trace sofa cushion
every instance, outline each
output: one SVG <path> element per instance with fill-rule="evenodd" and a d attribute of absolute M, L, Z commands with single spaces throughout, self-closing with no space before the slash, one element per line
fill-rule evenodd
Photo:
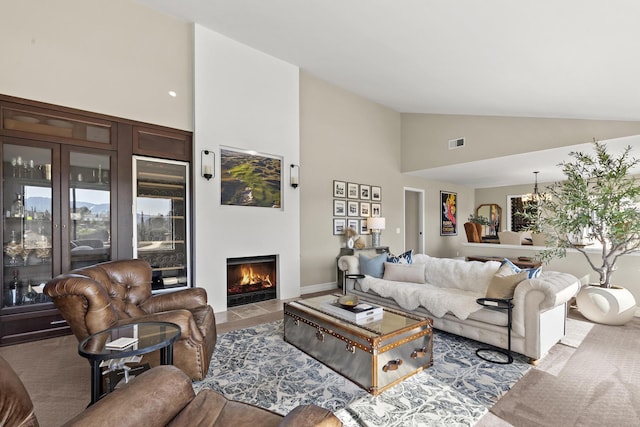
<path fill-rule="evenodd" d="M 416 254 L 413 258 L 413 264 L 417 264 L 421 263 L 425 264 L 425 274 L 427 283 L 444 288 L 455 288 L 484 295 L 493 276 L 500 266 L 500 262 L 490 261 L 484 263 L 475 261 L 468 261 L 446 258 L 439 258 L 433 257 L 423 254 Z"/>
<path fill-rule="evenodd" d="M 386 262 L 387 254 L 383 253 L 374 257 L 368 257 L 364 254 L 360 254 L 359 258 L 360 268 L 360 273 L 366 275 L 378 278 L 382 278 L 384 271 L 384 263 Z"/>
<path fill-rule="evenodd" d="M 387 257 L 387 262 L 391 263 L 404 264 L 412 264 L 413 260 L 412 262 L 413 249 L 410 250 L 405 252 L 397 256 L 390 254 Z"/>
<path fill-rule="evenodd" d="M 386 261 L 384 270 L 383 279 L 388 280 L 402 282 L 422 283 L 421 284 L 426 283 L 425 276 L 425 264 L 402 264 L 387 262 Z"/>
<path fill-rule="evenodd" d="M 501 299 L 513 297 L 516 286 L 522 281 L 528 278 L 528 272 L 524 271 L 519 272 L 515 272 L 508 266 L 503 264 L 498 270 L 492 279 L 487 290 L 486 295 L 487 298 L 497 298 Z"/>

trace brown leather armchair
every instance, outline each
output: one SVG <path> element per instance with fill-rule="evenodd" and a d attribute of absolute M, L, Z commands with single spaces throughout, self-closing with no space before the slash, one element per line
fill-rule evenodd
<path fill-rule="evenodd" d="M 44 288 L 44 293 L 50 296 L 78 340 L 81 341 L 92 334 L 115 326 L 141 321 L 162 321 L 174 323 L 180 326 L 181 336 L 174 344 L 174 365 L 180 368 L 193 380 L 202 380 L 206 375 L 217 337 L 213 309 L 207 303 L 206 291 L 201 288 L 193 288 L 164 294 L 152 295 L 151 290 L 152 271 L 150 266 L 145 260 L 131 259 L 107 262 L 74 270 L 50 280 Z M 158 351 L 144 357 L 153 366 L 159 364 Z"/>
<path fill-rule="evenodd" d="M 268 426 L 293 427 L 325 427 L 342 426 L 341 422 L 330 412 L 314 405 L 306 405 L 297 407 L 285 417 L 272 412 L 252 405 L 227 400 L 222 395 L 210 390 L 204 390 L 195 396 L 190 379 L 180 370 L 173 366 L 158 366 L 137 376 L 133 380 L 112 392 L 67 422 L 64 426 L 96 427 L 101 426 L 169 426 L 174 427 L 221 426 L 248 427 Z M 0 356 L 0 425 L 28 427 L 35 427 L 39 425 L 34 412 L 34 406 L 22 382 L 7 362 Z"/>

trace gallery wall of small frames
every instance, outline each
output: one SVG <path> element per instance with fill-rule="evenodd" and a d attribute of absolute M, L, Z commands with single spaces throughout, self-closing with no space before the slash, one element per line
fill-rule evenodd
<path fill-rule="evenodd" d="M 380 217 L 382 214 L 382 188 L 378 186 L 333 180 L 333 235 L 344 235 L 346 229 L 351 228 L 355 229 L 358 235 L 370 234 L 366 222 L 368 217 Z"/>

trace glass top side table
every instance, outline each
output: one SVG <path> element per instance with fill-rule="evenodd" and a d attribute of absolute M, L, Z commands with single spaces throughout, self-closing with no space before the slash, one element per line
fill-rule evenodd
<path fill-rule="evenodd" d="M 349 280 L 353 280 L 357 282 L 361 279 L 365 278 L 365 275 L 361 274 L 345 274 L 343 280 L 342 293 L 346 295 L 346 281 Z"/>
<path fill-rule="evenodd" d="M 512 310 L 514 306 L 512 302 L 513 298 L 506 298 L 502 299 L 498 298 L 480 298 L 476 300 L 476 302 L 486 308 L 495 311 L 507 311 L 508 345 L 507 350 L 499 348 L 481 348 L 476 350 L 476 355 L 480 358 L 491 363 L 504 364 L 509 364 L 513 363 L 513 357 L 511 353 L 511 339 L 512 317 Z"/>
<path fill-rule="evenodd" d="M 94 334 L 81 341 L 77 349 L 80 355 L 90 360 L 92 369 L 91 380 L 91 405 L 103 396 L 100 362 L 105 360 L 118 359 L 149 353 L 160 349 L 160 364 L 173 364 L 173 343 L 179 338 L 181 331 L 178 325 L 167 322 L 138 322 L 114 327 Z M 110 349 L 105 346 L 119 338 L 133 338 L 137 339 L 136 343 L 121 349 Z"/>

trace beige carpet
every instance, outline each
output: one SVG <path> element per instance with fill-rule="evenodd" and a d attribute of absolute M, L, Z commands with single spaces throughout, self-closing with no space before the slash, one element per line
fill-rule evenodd
<path fill-rule="evenodd" d="M 624 326 L 594 325 L 578 348 L 573 349 L 559 343 L 543 361 L 545 365 L 531 370 L 490 410 L 493 415 L 517 427 L 539 426 L 640 426 L 640 318 L 636 318 Z"/>
<path fill-rule="evenodd" d="M 565 345 L 574 348 L 578 348 L 584 339 L 588 334 L 591 330 L 594 325 L 595 324 L 588 321 L 574 318 L 569 318 L 565 321 L 567 322 L 566 331 L 566 335 L 559 342 Z"/>
<path fill-rule="evenodd" d="M 0 355 L 6 359 L 22 380 L 34 403 L 35 413 L 41 427 L 58 427 L 86 408 L 89 402 L 90 394 L 90 363 L 77 354 L 78 343 L 74 335 L 61 337 L 4 347 L 0 347 Z"/>

